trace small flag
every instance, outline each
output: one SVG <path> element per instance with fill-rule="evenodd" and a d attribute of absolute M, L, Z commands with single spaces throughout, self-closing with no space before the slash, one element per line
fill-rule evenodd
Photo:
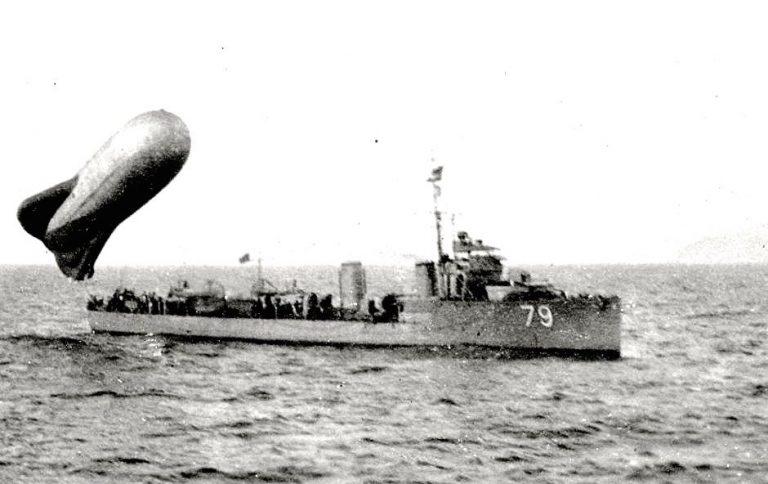
<path fill-rule="evenodd" d="M 248 253 L 246 253 L 240 257 L 239 260 L 240 263 L 243 264 L 250 261 L 250 254 Z"/>
<path fill-rule="evenodd" d="M 441 180 L 442 176 L 443 166 L 439 166 L 433 169 L 430 178 L 426 181 L 431 182 L 436 182 Z"/>

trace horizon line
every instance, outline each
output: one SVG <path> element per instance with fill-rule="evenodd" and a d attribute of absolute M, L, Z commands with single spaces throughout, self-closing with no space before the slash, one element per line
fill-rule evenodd
<path fill-rule="evenodd" d="M 534 267 L 613 266 L 757 266 L 768 265 L 768 261 L 722 261 L 700 262 L 672 261 L 664 261 L 662 262 L 624 262 L 552 263 L 504 264 L 504 268 L 522 268 L 528 266 Z M 100 269 L 153 268 L 210 268 L 233 269 L 259 268 L 254 265 L 216 264 L 203 263 L 199 264 L 107 264 L 99 266 Z M 315 264 L 263 264 L 262 268 L 336 267 L 340 267 L 342 263 L 335 264 L 325 263 Z M 6 263 L 0 262 L 0 267 L 32 267 L 58 269 L 55 265 L 35 263 Z M 387 264 L 375 263 L 367 264 L 362 266 L 373 267 L 411 267 L 416 263 L 408 264 Z"/>

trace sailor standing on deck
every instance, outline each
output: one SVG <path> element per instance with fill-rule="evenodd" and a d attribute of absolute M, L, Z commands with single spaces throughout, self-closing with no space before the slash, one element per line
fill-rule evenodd
<path fill-rule="evenodd" d="M 262 313 L 262 319 L 275 319 L 276 315 L 276 309 L 271 297 L 268 293 L 265 297 L 264 306 Z"/>
<path fill-rule="evenodd" d="M 333 314 L 332 295 L 328 294 L 320 301 L 320 307 L 321 319 L 325 320 L 329 320 L 334 319 Z"/>
<path fill-rule="evenodd" d="M 317 320 L 321 319 L 321 313 L 317 294 L 313 292 L 308 296 L 307 305 L 307 309 L 306 320 Z"/>
<path fill-rule="evenodd" d="M 294 303 L 294 310 L 296 318 L 300 319 L 304 318 L 303 307 L 303 302 L 301 298 L 298 298 Z"/>
<path fill-rule="evenodd" d="M 260 296 L 257 296 L 254 303 L 253 302 L 251 313 L 252 318 L 261 318 L 263 311 L 263 305 Z"/>

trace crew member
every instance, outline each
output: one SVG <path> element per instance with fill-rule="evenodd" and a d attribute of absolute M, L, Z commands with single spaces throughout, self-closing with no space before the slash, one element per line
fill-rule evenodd
<path fill-rule="evenodd" d="M 300 319 L 304 317 L 303 310 L 303 303 L 301 299 L 299 297 L 294 303 L 294 310 L 296 317 Z"/>
<path fill-rule="evenodd" d="M 321 300 L 320 305 L 321 319 L 325 320 L 329 320 L 333 319 L 333 314 L 332 295 L 328 294 Z"/>
<path fill-rule="evenodd" d="M 276 309 L 271 297 L 269 294 L 265 296 L 264 307 L 262 314 L 262 319 L 276 319 Z"/>
<path fill-rule="evenodd" d="M 319 305 L 318 297 L 316 293 L 311 293 L 308 297 L 307 306 L 307 314 L 306 319 L 311 320 L 317 320 L 321 319 L 322 314 Z"/>
<path fill-rule="evenodd" d="M 261 296 L 257 297 L 256 298 L 256 299 L 252 306 L 251 311 L 251 317 L 254 318 L 261 318 L 263 311 L 263 304 L 261 300 Z"/>

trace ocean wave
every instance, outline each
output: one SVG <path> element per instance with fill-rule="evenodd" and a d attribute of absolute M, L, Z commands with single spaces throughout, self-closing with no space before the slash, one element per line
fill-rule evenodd
<path fill-rule="evenodd" d="M 253 426 L 253 422 L 242 420 L 237 420 L 239 421 L 221 423 L 214 426 L 211 428 L 224 429 L 241 429 L 248 428 Z"/>
<path fill-rule="evenodd" d="M 535 430 L 511 429 L 502 430 L 501 433 L 533 440 L 538 439 L 568 439 L 579 438 L 601 432 L 600 428 L 594 425 L 587 424 L 582 426 L 573 426 L 556 429 L 539 429 Z"/>
<path fill-rule="evenodd" d="M 443 437 L 429 437 L 424 440 L 425 442 L 432 443 L 442 443 L 458 445 L 465 442 L 461 439 L 457 438 Z"/>
<path fill-rule="evenodd" d="M 753 388 L 751 394 L 751 396 L 756 397 L 763 396 L 768 394 L 768 385 L 762 384 L 756 384 Z"/>
<path fill-rule="evenodd" d="M 85 347 L 90 345 L 90 341 L 72 336 L 54 335 L 24 334 L 0 336 L 0 341 L 5 341 L 17 343 L 20 342 L 27 342 L 37 346 L 50 347 L 63 347 L 70 349 L 77 347 Z"/>
<path fill-rule="evenodd" d="M 382 366 L 361 366 L 363 367 L 356 368 L 349 371 L 348 373 L 352 375 L 358 374 L 373 373 L 378 373 L 386 370 L 389 368 Z"/>
<path fill-rule="evenodd" d="M 120 399 L 121 398 L 159 397 L 177 400 L 184 399 L 184 397 L 159 390 L 150 390 L 132 393 L 124 393 L 112 390 L 96 390 L 96 391 L 80 393 L 55 393 L 50 395 L 51 398 L 68 399 L 84 399 L 96 397 L 102 397 L 107 396 Z"/>
<path fill-rule="evenodd" d="M 449 470 L 452 468 L 437 463 L 419 459 L 419 460 L 416 461 L 416 465 L 424 467 L 429 467 L 441 470 Z"/>
<path fill-rule="evenodd" d="M 249 441 L 247 440 L 252 440 L 264 434 L 246 431 L 242 431 L 240 432 L 235 432 L 225 435 L 229 435 L 233 437 L 240 438 L 238 439 Z"/>
<path fill-rule="evenodd" d="M 242 393 L 242 395 L 260 400 L 270 400 L 275 397 L 269 392 L 258 387 L 255 386 Z"/>
<path fill-rule="evenodd" d="M 634 469 L 626 476 L 628 479 L 637 480 L 641 480 L 658 478 L 667 477 L 684 473 L 688 470 L 686 466 L 676 461 L 668 461 L 661 463 L 644 465 Z"/>
<path fill-rule="evenodd" d="M 155 462 L 150 460 L 138 457 L 111 456 L 113 457 L 102 457 L 91 460 L 96 463 L 107 463 L 126 464 L 130 465 L 143 464 L 154 464 Z"/>
<path fill-rule="evenodd" d="M 504 456 L 499 456 L 494 458 L 494 460 L 500 462 L 505 463 L 509 463 L 530 462 L 531 459 L 520 455 L 516 453 L 511 453 Z"/>
<path fill-rule="evenodd" d="M 758 312 L 754 309 L 743 309 L 739 310 L 724 310 L 720 311 L 714 310 L 710 311 L 706 311 L 685 316 L 685 319 L 704 319 L 727 318 L 731 318 L 743 316 L 751 314 L 755 314 Z"/>
<path fill-rule="evenodd" d="M 279 467 L 273 470 L 263 471 L 227 471 L 214 467 L 202 466 L 180 471 L 175 475 L 184 479 L 208 479 L 217 480 L 221 479 L 238 480 L 243 480 L 257 482 L 302 482 L 314 479 L 319 479 L 330 476 L 331 474 L 310 469 L 292 466 L 285 466 Z"/>

